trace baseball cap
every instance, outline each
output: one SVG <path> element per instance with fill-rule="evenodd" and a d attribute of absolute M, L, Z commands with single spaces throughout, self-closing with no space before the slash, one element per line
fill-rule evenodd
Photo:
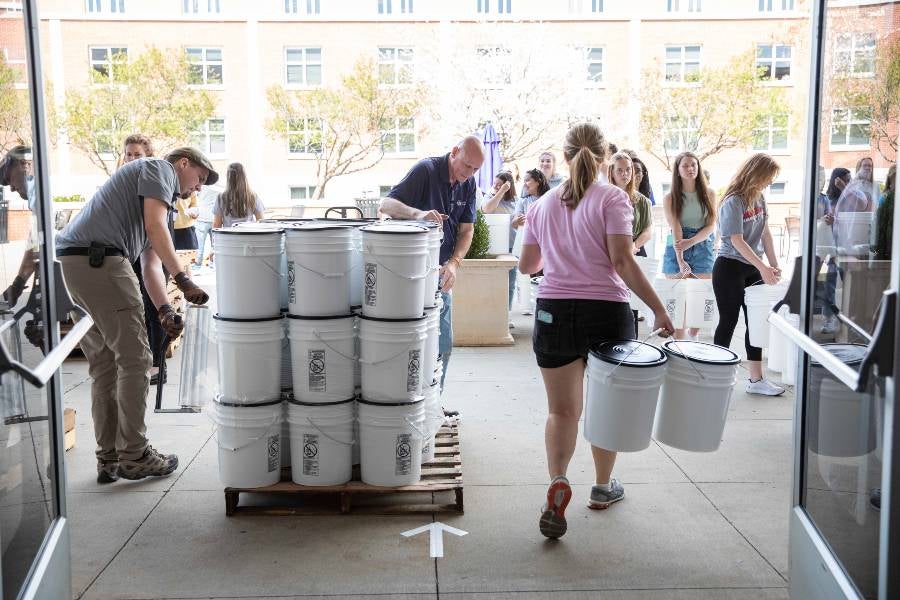
<path fill-rule="evenodd" d="M 200 151 L 192 147 L 181 147 L 173 150 L 166 155 L 166 160 L 173 163 L 180 158 L 186 158 L 193 163 L 207 169 L 209 173 L 204 185 L 213 185 L 218 181 L 219 177 L 208 158 Z"/>
<path fill-rule="evenodd" d="M 9 185 L 9 169 L 16 161 L 31 161 L 33 158 L 31 148 L 23 145 L 18 145 L 10 149 L 0 162 L 0 185 Z"/>

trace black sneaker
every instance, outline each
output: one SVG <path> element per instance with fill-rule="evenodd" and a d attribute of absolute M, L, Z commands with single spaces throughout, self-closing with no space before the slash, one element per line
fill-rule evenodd
<path fill-rule="evenodd" d="M 97 483 L 104 484 L 113 483 L 119 479 L 119 462 L 115 460 L 106 460 L 98 459 L 97 464 Z"/>
<path fill-rule="evenodd" d="M 167 476 L 176 470 L 178 466 L 178 458 L 175 454 L 169 455 L 164 455 L 154 449 L 149 444 L 142 457 L 136 460 L 120 460 L 118 469 L 120 477 L 128 480 L 138 480 L 150 476 Z"/>

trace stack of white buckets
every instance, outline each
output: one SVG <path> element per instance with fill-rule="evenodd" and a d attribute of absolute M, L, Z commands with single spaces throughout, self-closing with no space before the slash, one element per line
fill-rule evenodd
<path fill-rule="evenodd" d="M 442 228 L 422 223 L 398 222 L 375 224 L 324 221 L 299 224 L 259 224 L 214 231 L 218 301 L 216 328 L 221 389 L 210 413 L 218 429 L 220 479 L 225 486 L 247 488 L 275 484 L 280 478 L 280 466 L 290 466 L 294 483 L 313 486 L 337 485 L 351 480 L 353 464 L 360 464 L 362 481 L 373 485 L 396 486 L 418 482 L 422 463 L 434 459 L 433 439 L 442 419 L 437 381 L 439 324 L 438 265 Z M 285 322 L 289 344 L 283 345 Z M 359 317 L 352 311 L 361 306 Z"/>

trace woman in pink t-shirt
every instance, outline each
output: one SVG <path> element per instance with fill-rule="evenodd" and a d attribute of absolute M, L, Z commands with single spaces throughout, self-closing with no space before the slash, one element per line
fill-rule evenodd
<path fill-rule="evenodd" d="M 543 268 L 544 276 L 539 288 L 533 337 L 533 347 L 546 389 L 549 409 L 545 437 L 548 465 L 551 481 L 539 524 L 542 535 L 556 539 L 566 532 L 565 509 L 573 494 L 565 473 L 575 449 L 583 403 L 583 380 L 588 349 L 603 341 L 634 338 L 636 334 L 629 301 L 629 287 L 654 311 L 654 328 L 662 329 L 661 335 L 669 336 L 674 328 L 661 302 L 644 276 L 633 256 L 632 229 L 633 207 L 626 193 L 614 186 L 596 183 L 607 149 L 603 134 L 595 124 L 585 123 L 572 127 L 566 135 L 564 154 L 570 173 L 570 179 L 542 196 L 527 213 L 519 271 L 532 274 Z M 624 498 L 624 491 L 617 479 L 610 479 L 617 453 L 592 446 L 596 477 L 588 507 L 602 509 Z"/>

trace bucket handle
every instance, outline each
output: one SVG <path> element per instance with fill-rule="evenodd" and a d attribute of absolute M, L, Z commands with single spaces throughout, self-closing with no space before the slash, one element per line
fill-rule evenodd
<path fill-rule="evenodd" d="M 328 439 L 338 444 L 347 446 L 351 446 L 357 442 L 356 438 L 349 442 L 345 442 L 341 440 L 336 439 L 332 437 L 326 433 L 310 418 L 306 416 L 306 419 L 309 423 L 314 428 L 321 434 Z"/>
<path fill-rule="evenodd" d="M 626 360 L 636 351 L 639 346 L 635 345 L 604 377 L 602 382 L 607 383 L 612 375 L 619 367 L 622 363 Z M 641 343 L 646 343 L 652 336 L 656 335 L 663 330 L 659 328 L 651 332 Z"/>
<path fill-rule="evenodd" d="M 410 350 L 410 346 L 405 347 L 405 348 L 389 357 L 376 361 L 371 361 L 362 359 L 361 357 L 358 359 L 361 364 L 372 365 L 376 365 L 391 361 L 399 357 Z"/>
<path fill-rule="evenodd" d="M 312 332 L 314 336 L 328 348 L 338 355 L 348 360 L 355 361 L 359 359 L 359 357 L 355 355 L 351 356 L 348 356 L 339 351 L 332 346 L 325 340 L 321 337 L 319 332 L 317 329 L 313 329 Z"/>
<path fill-rule="evenodd" d="M 693 361 L 688 357 L 679 349 L 674 351 L 688 362 L 688 363 L 695 372 L 702 380 L 706 380 L 706 378 L 697 368 L 693 363 Z M 673 348 L 678 345 L 679 341 L 672 336 L 668 337 L 673 341 Z"/>
<path fill-rule="evenodd" d="M 292 264 L 298 266 L 304 270 L 310 272 L 319 276 L 319 277 L 327 279 L 344 277 L 345 276 L 352 271 L 352 268 L 342 272 L 330 273 L 323 273 L 316 270 L 308 267 L 298 261 L 289 261 L 289 264 Z"/>
<path fill-rule="evenodd" d="M 234 447 L 225 446 L 221 444 L 218 440 L 218 435 L 217 438 L 217 444 L 220 449 L 228 450 L 233 452 L 237 452 L 237 451 L 247 447 L 256 442 L 262 439 L 268 435 L 274 425 L 277 423 L 278 419 L 275 419 L 266 427 L 266 431 L 261 435 L 257 437 L 250 439 L 247 443 L 240 446 Z M 218 430 L 218 425 L 215 429 Z"/>
<path fill-rule="evenodd" d="M 376 259 L 371 260 L 380 267 L 384 269 L 398 277 L 412 281 L 425 279 L 433 268 L 426 268 L 426 272 L 421 275 L 406 275 L 395 271 L 382 263 Z M 371 247 L 368 246 L 364 249 L 371 254 Z"/>
<path fill-rule="evenodd" d="M 254 248 L 250 246 L 245 246 L 244 251 L 244 255 L 247 256 L 248 254 L 254 257 L 260 257 L 260 255 L 257 255 Z M 266 261 L 263 261 L 263 264 L 271 271 L 276 274 L 279 278 L 283 278 L 285 276 L 280 272 L 281 271 L 271 267 Z"/>

